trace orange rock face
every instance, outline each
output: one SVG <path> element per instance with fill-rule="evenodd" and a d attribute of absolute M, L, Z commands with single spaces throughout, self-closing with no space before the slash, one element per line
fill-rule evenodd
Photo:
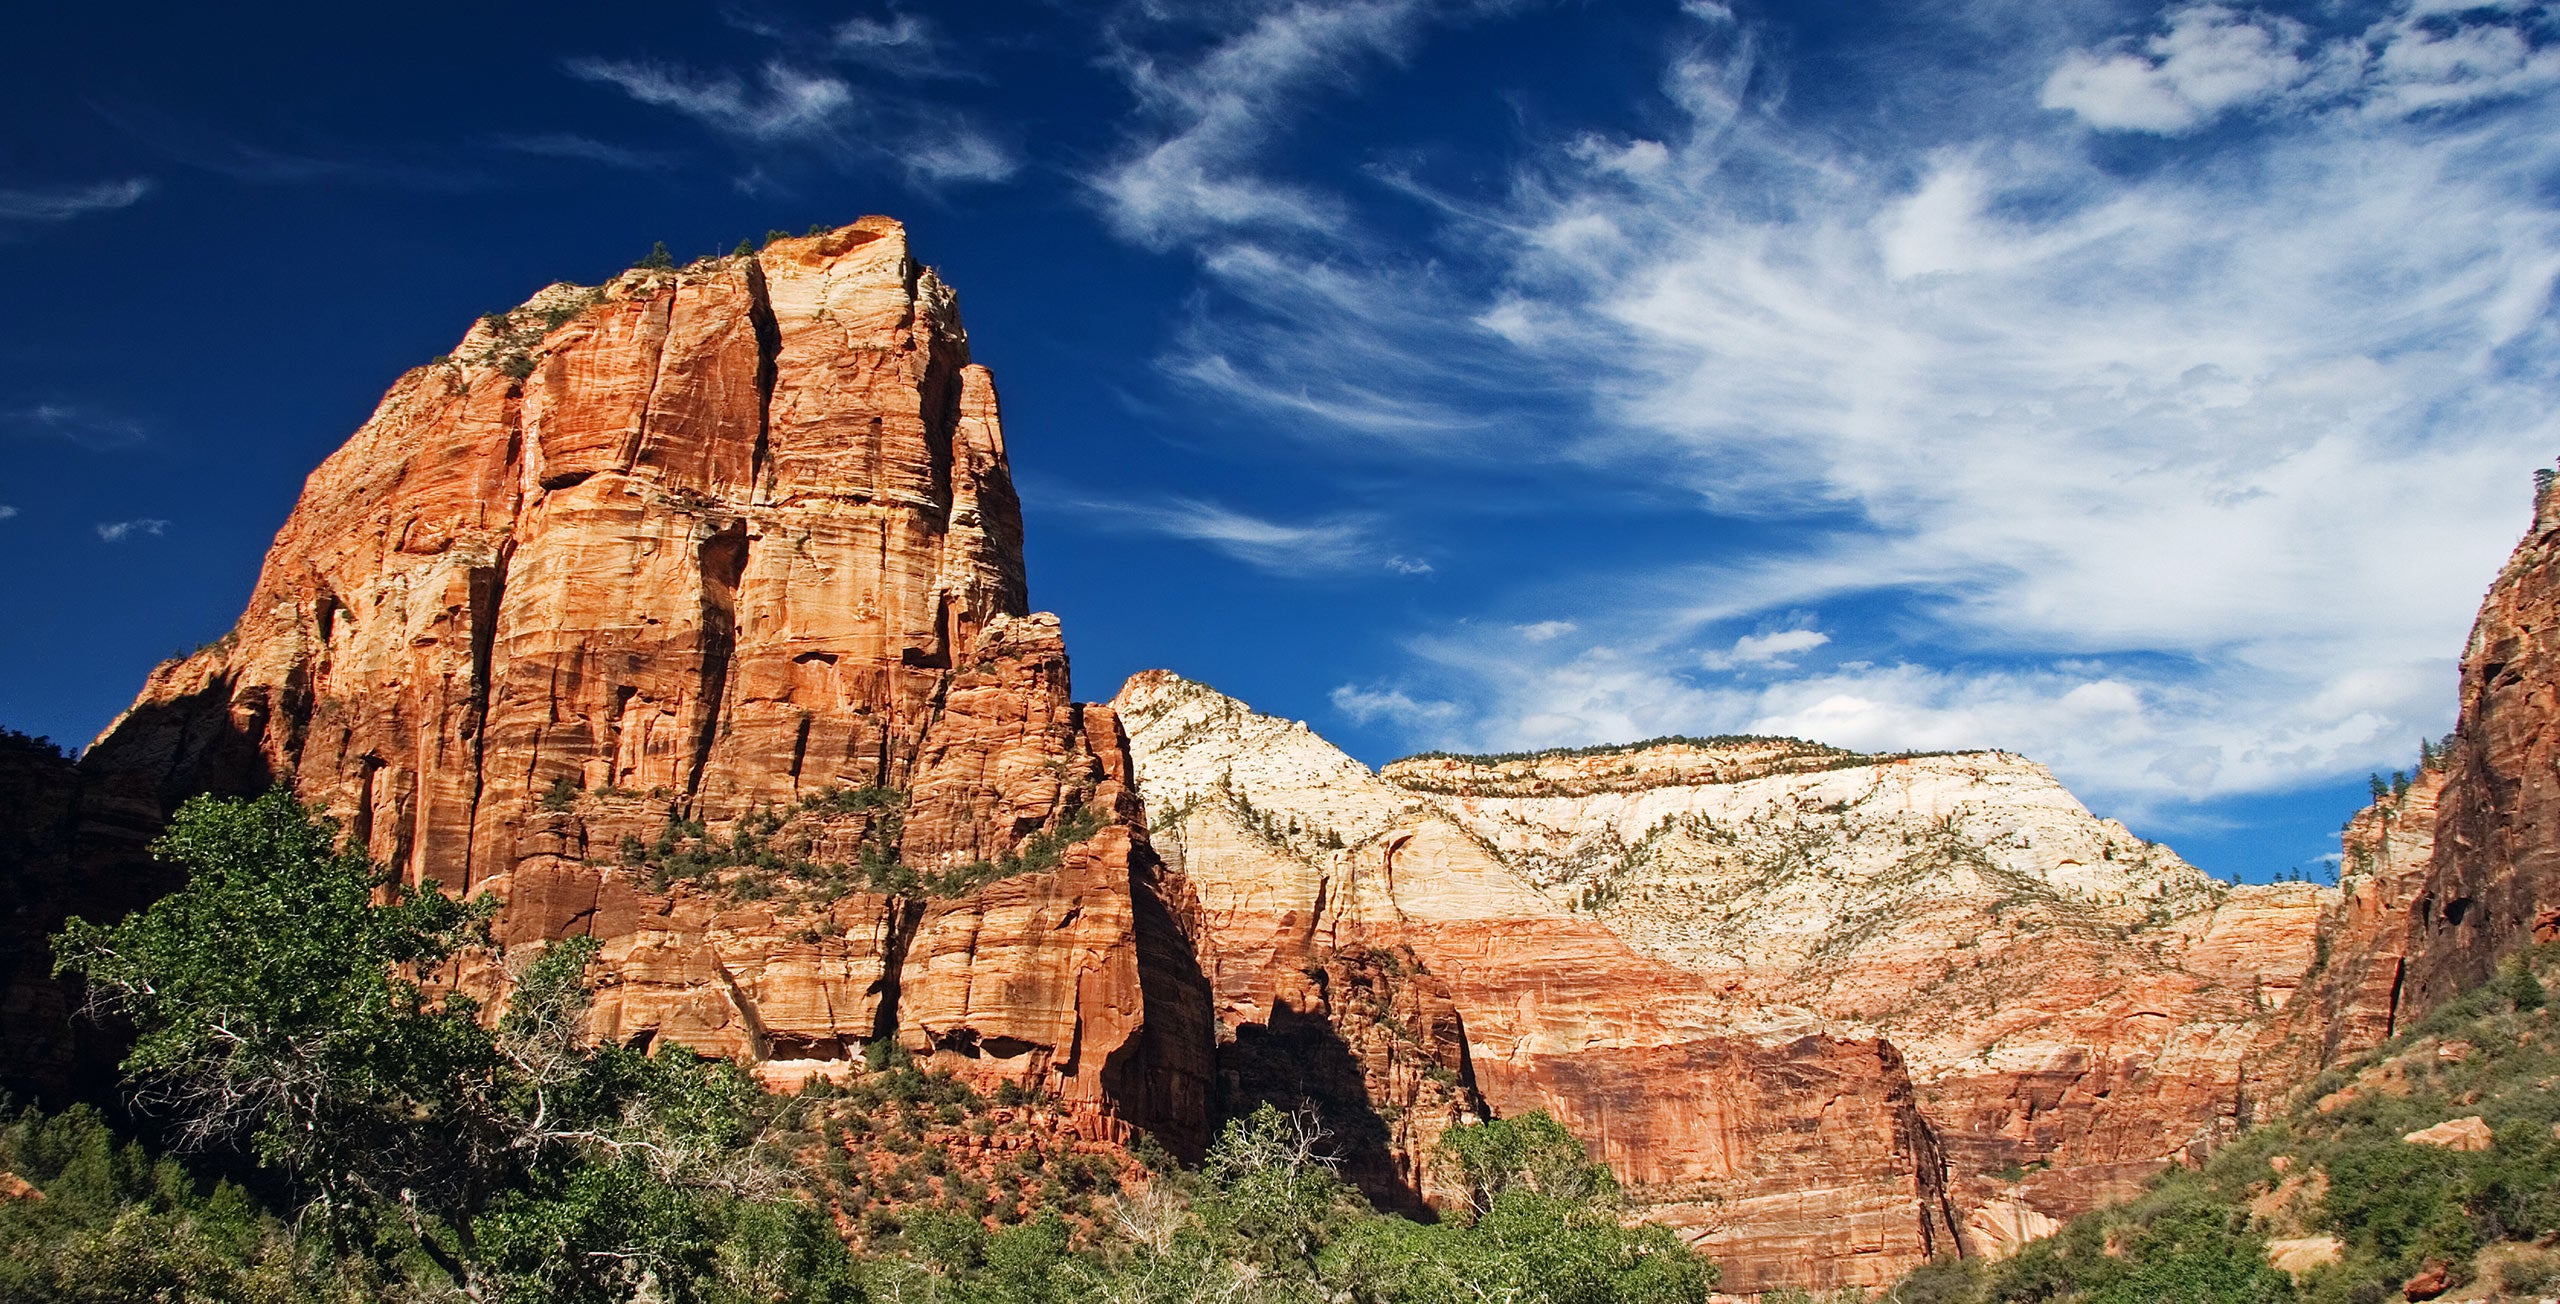
<path fill-rule="evenodd" d="M 878 219 L 677 270 L 634 270 L 593 291 L 558 285 L 471 330 L 451 357 L 403 376 L 362 429 L 314 473 L 267 560 L 242 621 L 222 643 L 155 672 L 141 699 L 94 746 L 84 768 L 126 795 L 250 789 L 279 778 L 341 818 L 355 842 L 411 879 L 502 898 L 499 935 L 514 943 L 590 933 L 604 944 L 598 1030 L 626 1041 L 665 1039 L 806 1074 L 887 1036 L 966 1075 L 1054 1090 L 1096 1129 L 1138 1121 L 1194 1147 L 1205 1129 L 1207 1007 L 1175 904 L 1184 891 L 1156 865 L 1113 716 L 1072 703 L 1056 620 L 1027 613 L 1019 519 L 989 374 L 972 364 L 951 291 L 911 258 L 898 223 Z M 814 862 L 890 861 L 964 886 L 865 891 L 723 870 L 668 884 L 646 849 L 680 829 L 705 846 L 766 834 Z"/>
<path fill-rule="evenodd" d="M 2489 977 L 2502 957 L 2533 943 L 2560 939 L 2560 708 L 2560 495 L 2541 492 L 2535 520 L 2489 589 L 2462 658 L 2459 719 L 2438 764 L 2416 774 L 2407 790 L 2378 800 L 2351 820 L 2342 841 L 2344 898 L 2324 924 L 2320 965 L 2261 1054 L 2272 1091 L 2297 1084 L 2336 1059 L 2377 1046 L 2440 1004 Z"/>

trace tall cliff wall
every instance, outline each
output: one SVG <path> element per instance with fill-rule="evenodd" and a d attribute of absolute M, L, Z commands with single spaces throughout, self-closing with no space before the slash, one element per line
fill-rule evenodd
<path fill-rule="evenodd" d="M 2462 655 L 2457 726 L 2433 766 L 2420 769 L 2406 790 L 2382 797 L 2350 819 L 2342 839 L 2342 898 L 2323 925 L 2318 968 L 2262 1051 L 2271 1090 L 2291 1087 L 2342 1056 L 2370 1049 L 2493 973 L 2502 958 L 2522 947 L 2560 939 L 2560 496 L 2538 485 L 2533 522 L 2490 587 Z"/>
<path fill-rule="evenodd" d="M 1148 845 L 1124 740 L 1109 710 L 1073 704 L 1056 620 L 1028 613 L 1018 511 L 989 373 L 972 363 L 952 292 L 912 258 L 898 223 L 875 219 L 680 269 L 635 269 L 594 290 L 558 285 L 473 327 L 451 355 L 400 378 L 365 425 L 312 475 L 229 636 L 153 673 L 139 701 L 90 748 L 81 769 L 127 806 L 158 813 L 187 793 L 289 783 L 406 878 L 501 897 L 500 937 L 518 943 L 591 933 L 605 945 L 598 1023 L 609 1035 L 774 1063 L 777 1078 L 827 1071 L 885 1035 L 962 1073 L 1057 1091 L 1099 1129 L 1134 1121 L 1196 1146 L 1205 1124 L 1207 1005 L 1180 923 L 1186 895 Z"/>
<path fill-rule="evenodd" d="M 1746 1289 L 1881 1281 L 1936 1252 L 2003 1253 L 2073 1214 L 2131 1194 L 2147 1177 L 2227 1136 L 2247 1119 L 2250 1051 L 2315 960 L 2314 929 L 2332 893 L 2302 884 L 2235 889 L 2088 812 L 2038 765 L 1998 753 L 1878 759 L 1778 739 L 1679 744 L 1489 762 L 1421 757 L 1373 774 L 1295 724 L 1262 716 L 1201 686 L 1149 671 L 1120 693 L 1161 846 L 1182 863 L 1203 904 L 1202 946 L 1225 1036 L 1240 1036 L 1281 1004 L 1294 958 L 1311 946 L 1395 938 L 1446 985 L 1461 1016 L 1475 1080 L 1497 1112 L 1549 1108 L 1638 1189 L 1666 1196 L 1652 1214 L 1698 1232 Z"/>
<path fill-rule="evenodd" d="M 1697 975 L 1644 954 L 1596 920 L 1543 895 L 1482 838 L 1427 799 L 1383 780 L 1298 724 L 1261 715 L 1203 686 L 1151 671 L 1131 679 L 1114 702 L 1129 727 L 1159 846 L 1182 867 L 1200 902 L 1200 948 L 1216 997 L 1222 1090 L 1250 1095 L 1272 1091 L 1257 1044 L 1330 1013 L 1308 990 L 1308 975 L 1352 954 L 1409 956 L 1406 984 L 1445 994 L 1456 1047 L 1434 1040 L 1406 1057 L 1456 1087 L 1472 1086 L 1498 1115 L 1548 1110 L 1614 1169 L 1650 1217 L 1687 1229 L 1724 1265 L 1726 1290 L 1878 1285 L 1960 1242 L 1937 1136 L 1923 1115 L 1901 1056 L 1891 1045 L 1797 1011 L 1753 1008 Z M 1462 1092 L 1395 1094 L 1397 1064 L 1381 1056 L 1369 1101 L 1323 1097 L 1336 1131 L 1373 1131 L 1427 1188 L 1430 1142 L 1467 1103 Z"/>
<path fill-rule="evenodd" d="M 1476 834 L 1526 879 L 1654 958 L 1697 976 L 1748 1009 L 1809 1011 L 1844 1035 L 1888 1039 L 1903 1057 L 1950 1166 L 1949 1182 L 1975 1250 L 2003 1252 L 2017 1234 L 2129 1196 L 2160 1166 L 2202 1151 L 2247 1121 L 2250 1048 L 2315 960 L 2314 932 L 2329 892 L 2303 884 L 2239 887 L 2208 878 L 2172 853 L 2090 813 L 2039 764 L 1999 752 L 1871 758 L 1787 740 L 1743 739 L 1706 745 L 1677 743 L 1488 762 L 1436 756 L 1393 763 L 1382 774 Z"/>

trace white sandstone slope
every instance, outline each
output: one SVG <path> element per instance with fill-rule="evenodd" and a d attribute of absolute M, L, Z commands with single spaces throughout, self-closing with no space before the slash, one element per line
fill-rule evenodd
<path fill-rule="evenodd" d="M 2034 1227 L 2128 1193 L 2150 1172 L 2233 1128 L 2247 1108 L 2246 1073 L 2270 1020 L 2312 965 L 2317 917 L 2335 892 L 2298 883 L 2246 888 L 2219 881 L 2087 809 L 2039 764 L 2001 752 L 1872 757 L 1788 739 L 1689 740 L 1508 758 L 1415 757 L 1372 773 L 1298 724 L 1261 715 L 1205 687 L 1154 671 L 1132 680 L 1119 700 L 1160 844 L 1190 856 L 1204 906 L 1268 920 L 1277 895 L 1331 915 L 1395 923 L 1408 939 L 1448 933 L 1435 964 L 1461 993 L 1499 994 L 1481 975 L 1523 965 L 1547 975 L 1511 994 L 1542 1016 L 1503 1020 L 1549 1054 L 1618 1020 L 1656 1028 L 1627 1040 L 1659 1045 L 1664 1021 L 1693 1031 L 1701 1017 L 1764 1041 L 1783 1028 L 1889 1040 L 1945 1157 L 1967 1241 L 1994 1253 Z M 1556 999 L 1581 966 L 1611 965 L 1660 999 L 1615 1007 L 1596 990 Z M 1503 1048 L 1468 1014 L 1479 1058 Z M 1398 850 L 1429 845 L 1432 873 Z"/>

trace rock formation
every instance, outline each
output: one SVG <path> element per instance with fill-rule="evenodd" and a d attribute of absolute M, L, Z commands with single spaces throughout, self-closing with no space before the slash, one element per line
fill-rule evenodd
<path fill-rule="evenodd" d="M 1999 1253 L 2029 1230 L 2128 1196 L 2164 1164 L 2202 1151 L 2246 1121 L 2250 1047 L 2315 959 L 2314 933 L 2328 892 L 2303 884 L 2238 887 L 2214 880 L 2112 821 L 2096 819 L 2038 764 L 1999 752 L 1872 758 L 1788 740 L 1745 739 L 1593 751 L 1481 763 L 1440 756 L 1397 762 L 1382 777 L 1428 799 L 1499 852 L 1527 880 L 1636 946 L 1757 1010 L 1806 1009 L 1843 1035 L 1885 1038 L 1903 1055 L 1950 1166 L 1950 1188 L 1969 1225 L 1970 1248 Z"/>
<path fill-rule="evenodd" d="M 2245 1118 L 2248 1052 L 2314 958 L 2313 931 L 2328 893 L 2302 884 L 2234 889 L 2085 810 L 2040 767 L 2003 753 L 1878 758 L 1777 739 L 1687 743 L 1491 761 L 1418 757 L 1373 774 L 1310 734 L 1162 672 L 1148 672 L 1120 693 L 1159 842 L 1202 900 L 1201 944 L 1226 1036 L 1254 1026 L 1304 947 L 1394 937 L 1447 985 L 1462 1018 L 1476 1080 L 1496 1112 L 1549 1108 L 1641 1191 L 1720 1195 L 1715 1203 L 1667 1200 L 1654 1215 L 1698 1229 L 1743 1289 L 1876 1282 L 1934 1252 L 2002 1253 L 2225 1136 Z M 1774 1147 L 1770 1133 L 1832 1116 L 1873 1119 L 1866 1127 L 1821 1125 L 1816 1143 Z M 1810 1227 L 1827 1227 L 1860 1244 L 1804 1241 Z M 1841 1092 L 1850 1075 L 1886 1089 Z"/>
<path fill-rule="evenodd" d="M 1958 1242 L 1936 1135 L 1919 1110 L 1901 1057 L 1890 1044 L 1829 1028 L 1798 1011 L 1757 1011 L 1697 976 L 1643 954 L 1596 921 L 1541 894 L 1474 833 L 1425 798 L 1386 782 L 1297 724 L 1259 715 L 1205 687 L 1155 671 L 1133 678 L 1113 703 L 1128 725 L 1158 844 L 1200 899 L 1200 950 L 1217 998 L 1222 1081 L 1229 1092 L 1255 1093 L 1256 1042 L 1325 1014 L 1303 994 L 1308 968 L 1387 948 L 1409 959 L 1408 979 L 1447 993 L 1461 1045 L 1415 1057 L 1476 1088 L 1497 1115 L 1547 1109 L 1614 1169 L 1649 1216 L 1689 1229 L 1725 1265 L 1724 1289 L 1749 1293 L 1787 1285 L 1876 1285 Z M 1428 1174 L 1430 1142 L 1465 1095 L 1434 1098 L 1422 1127 L 1405 1098 L 1373 1093 L 1381 1112 L 1397 1111 L 1390 1142 L 1402 1170 Z"/>
<path fill-rule="evenodd" d="M 2329 1061 L 2380 1042 L 2560 924 L 2560 504 L 2551 496 L 2491 592 L 2463 661 L 2462 720 L 2441 764 L 2349 824 L 2343 890 L 2223 885 L 2083 807 L 2038 765 L 2001 753 L 1875 757 L 1784 739 L 1691 740 L 1513 758 L 1418 757 L 1374 773 L 1307 731 L 1160 671 L 1134 677 L 1110 707 L 1074 703 L 1058 622 L 1028 609 L 1020 528 L 990 376 L 972 363 L 951 291 L 911 258 L 899 224 L 874 218 L 750 253 L 545 290 L 398 381 L 355 436 L 311 476 L 231 634 L 161 668 L 79 762 L 0 737 L 0 1087 L 66 1092 L 104 1073 L 104 1042 L 74 1029 L 39 942 L 69 912 L 113 919 L 175 885 L 143 848 L 179 800 L 288 783 L 405 879 L 499 899 L 495 931 L 515 958 L 571 935 L 599 940 L 598 1035 L 739 1058 L 777 1086 L 838 1072 L 886 1041 L 983 1085 L 1015 1082 L 1095 1141 L 1141 1127 L 1196 1153 L 1215 1119 L 1267 1100 L 1318 1114 L 1353 1179 L 1383 1206 L 1424 1214 L 1451 1192 L 1433 1157 L 1443 1131 L 1474 1116 L 1549 1110 L 1617 1172 L 1644 1213 L 1682 1227 L 1725 1263 L 1728 1291 L 1880 1285 L 1936 1253 L 2002 1253 L 2213 1144 Z M 496 959 L 465 978 L 483 996 L 509 983 Z"/>
<path fill-rule="evenodd" d="M 401 377 L 363 428 L 313 474 L 268 557 L 240 624 L 216 645 L 164 666 L 82 762 L 104 787 L 161 811 L 184 794 L 285 782 L 341 819 L 353 840 L 409 879 L 503 900 L 498 935 L 514 944 L 588 933 L 603 942 L 599 1026 L 613 1036 L 775 1063 L 770 1076 L 822 1071 L 883 1036 L 960 1073 L 1057 1092 L 1097 1129 L 1138 1122 L 1185 1149 L 1204 1140 L 1208 1010 L 1179 925 L 1185 895 L 1149 848 L 1120 730 L 1109 711 L 1073 704 L 1056 620 L 1027 612 L 1019 518 L 989 373 L 972 363 L 952 295 L 886 218 L 677 269 L 635 269 L 594 290 L 558 285 L 473 327 L 452 355 Z"/>
<path fill-rule="evenodd" d="M 2350 820 L 2342 839 L 2342 898 L 2322 925 L 2317 969 L 2262 1052 L 2270 1091 L 2291 1088 L 2336 1060 L 2375 1047 L 2447 1000 L 2487 978 L 2503 957 L 2524 946 L 2560 939 L 2560 642 L 2560 500 L 2546 479 L 2537 484 L 2534 521 L 2489 589 L 2462 656 L 2458 724 L 2438 754 L 2401 789 L 2382 796 Z"/>

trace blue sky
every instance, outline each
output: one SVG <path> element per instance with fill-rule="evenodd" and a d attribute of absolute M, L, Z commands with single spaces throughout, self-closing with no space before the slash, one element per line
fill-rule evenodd
<path fill-rule="evenodd" d="M 17 19 L 0 61 L 0 572 L 16 577 L 0 639 L 0 724 L 80 742 L 128 700 L 152 662 L 227 629 L 300 482 L 396 375 L 552 279 L 601 280 L 660 241 L 690 257 L 775 229 L 891 212 L 958 289 L 978 356 L 995 369 L 1028 514 L 1034 604 L 1062 613 L 1085 696 L 1161 664 L 1311 725 L 1372 763 L 1426 747 L 1518 749 L 1682 732 L 1779 731 L 1867 749 L 2009 747 L 2049 763 L 2088 801 L 2220 872 L 2256 878 L 2317 862 L 2364 785 L 2452 724 L 2456 656 L 2481 593 L 2527 520 L 2530 471 L 2552 459 L 2560 372 L 2560 16 L 2543 4 L 1658 3 L 1137 3 L 1111 6 L 440 6 L 430 24 L 359 6 L 131 12 L 57 5 Z"/>

